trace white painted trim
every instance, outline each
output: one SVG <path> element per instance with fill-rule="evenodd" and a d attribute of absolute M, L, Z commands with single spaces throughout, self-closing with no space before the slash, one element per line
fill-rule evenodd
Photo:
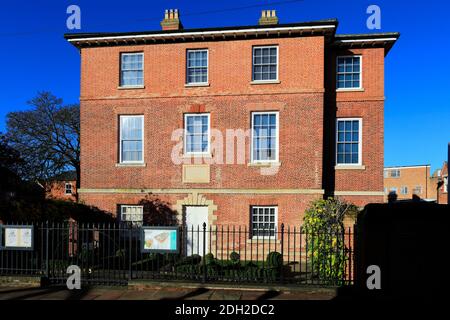
<path fill-rule="evenodd" d="M 200 157 L 207 156 L 211 156 L 211 146 L 210 148 L 211 140 L 211 126 L 210 113 L 185 113 L 184 116 L 184 125 L 183 146 L 183 156 L 186 157 L 198 156 Z M 208 120 L 208 148 L 206 152 L 187 152 L 187 138 L 186 140 L 187 130 L 186 126 L 187 124 L 187 117 L 189 116 L 207 116 Z"/>
<path fill-rule="evenodd" d="M 274 83 L 278 83 L 280 82 L 279 77 L 279 45 L 254 45 L 256 46 L 252 46 L 252 62 L 251 79 L 252 79 L 251 83 L 254 84 Z M 276 48 L 277 55 L 276 70 L 276 79 L 260 80 L 255 80 L 254 77 L 254 55 L 255 49 L 262 49 L 266 48 L 270 49 L 272 48 Z"/>
<path fill-rule="evenodd" d="M 341 166 L 346 167 L 347 170 L 349 166 L 350 167 L 353 166 L 357 167 L 361 167 L 363 166 L 362 161 L 362 146 L 363 142 L 362 138 L 363 124 L 362 118 L 347 118 L 343 117 L 345 118 L 337 118 L 336 120 L 335 141 L 335 165 L 336 169 Z M 337 162 L 338 148 L 338 122 L 341 121 L 348 121 L 346 120 L 351 121 L 358 120 L 359 122 L 359 130 L 358 159 L 358 163 L 352 164 L 342 163 L 344 164 L 338 164 Z"/>
<path fill-rule="evenodd" d="M 407 166 L 401 167 L 403 166 L 393 167 L 384 167 L 384 169 L 385 171 L 390 170 L 399 169 L 397 170 L 406 169 L 410 169 L 423 168 L 427 168 L 431 166 L 429 165 L 419 165 L 417 166 Z"/>
<path fill-rule="evenodd" d="M 143 51 L 133 51 L 131 52 L 120 52 L 119 55 L 119 84 L 118 89 L 140 89 L 145 88 L 145 55 Z M 142 85 L 122 85 L 122 56 L 125 55 L 136 55 L 138 54 L 142 55 Z"/>
<path fill-rule="evenodd" d="M 392 41 L 396 41 L 399 39 L 395 38 L 379 38 L 377 39 L 351 39 L 335 40 L 335 43 L 350 43 L 371 42 L 379 42 Z"/>
<path fill-rule="evenodd" d="M 279 148 L 280 150 L 279 143 L 279 112 L 277 111 L 254 111 L 256 112 L 251 112 L 251 125 L 250 132 L 251 130 L 250 157 L 250 163 L 253 164 L 262 164 L 279 163 Z M 254 160 L 253 157 L 253 142 L 254 128 L 253 130 L 254 115 L 258 115 L 256 114 L 275 114 L 276 116 L 276 158 L 273 160 Z"/>
<path fill-rule="evenodd" d="M 205 48 L 199 48 L 197 49 L 187 49 L 186 52 L 186 60 L 185 67 L 186 65 L 185 72 L 185 86 L 209 86 L 209 49 Z M 189 52 L 193 52 L 195 51 L 206 51 L 207 53 L 207 58 L 206 56 L 207 64 L 206 66 L 207 70 L 207 78 L 206 82 L 188 82 L 188 56 Z"/>
<path fill-rule="evenodd" d="M 351 91 L 362 91 L 364 90 L 363 85 L 363 59 L 362 55 L 361 55 L 355 54 L 357 55 L 352 55 L 336 56 L 336 91 L 339 92 L 344 91 L 342 92 Z M 337 80 L 338 74 L 338 62 L 339 58 L 353 58 L 355 57 L 359 57 L 360 59 L 360 82 L 359 87 L 351 88 L 339 88 L 337 87 L 338 83 L 338 78 Z"/>
<path fill-rule="evenodd" d="M 119 115 L 119 164 L 144 164 L 145 154 L 144 149 L 145 151 L 145 142 L 144 138 L 145 136 L 144 132 L 145 128 L 145 124 L 144 122 L 145 120 L 144 115 Z M 141 135 L 142 143 L 142 160 L 140 161 L 122 161 L 122 118 L 126 118 L 124 117 L 138 117 L 142 118 L 142 137 Z"/>
<path fill-rule="evenodd" d="M 383 196 L 385 195 L 384 191 L 335 191 L 334 194 L 336 196 Z"/>
<path fill-rule="evenodd" d="M 118 40 L 122 39 L 145 38 L 165 38 L 181 36 L 187 37 L 198 36 L 216 35 L 229 34 L 243 34 L 256 32 L 257 33 L 264 33 L 272 31 L 274 32 L 285 31 L 305 30 L 324 29 L 334 29 L 337 27 L 334 25 L 324 25 L 320 26 L 305 26 L 289 27 L 267 28 L 236 29 L 228 30 L 209 31 L 187 32 L 153 34 L 133 35 L 93 37 L 89 38 L 68 39 L 69 42 L 91 41 L 102 40 Z"/>
<path fill-rule="evenodd" d="M 68 182 L 66 182 L 64 186 L 64 194 L 67 195 L 71 195 L 73 194 L 73 190 L 72 187 L 73 189 L 72 183 Z M 70 188 L 71 192 L 69 193 L 67 193 L 67 186 L 70 185 Z"/>
<path fill-rule="evenodd" d="M 105 188 L 80 188 L 77 193 L 96 194 L 146 194 L 150 193 L 159 194 L 187 194 L 195 192 L 195 193 L 212 194 L 250 194 L 254 195 L 267 194 L 298 194 L 321 195 L 325 193 L 323 189 L 246 189 L 208 188 L 209 189 L 202 188 L 189 188 L 165 189 L 163 188 L 147 189 Z"/>

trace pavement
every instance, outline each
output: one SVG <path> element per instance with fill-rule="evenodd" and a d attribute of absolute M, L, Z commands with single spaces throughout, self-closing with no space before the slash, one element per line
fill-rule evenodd
<path fill-rule="evenodd" d="M 40 287 L 32 286 L 21 286 L 0 286 L 0 300 L 273 300 L 329 300 L 335 298 L 337 292 L 333 289 L 308 287 L 304 288 L 265 289 L 263 288 L 233 288 L 205 287 L 199 286 L 195 287 L 171 286 L 147 286 L 138 288 L 120 287 L 99 287 L 81 288 L 81 290 L 69 290 L 65 287 L 61 286 Z"/>

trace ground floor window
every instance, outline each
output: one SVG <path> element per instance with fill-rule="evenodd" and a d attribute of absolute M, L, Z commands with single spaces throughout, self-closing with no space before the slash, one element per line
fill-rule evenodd
<path fill-rule="evenodd" d="M 120 211 L 121 215 L 120 218 L 122 222 L 126 222 L 129 223 L 134 226 L 138 226 L 142 225 L 143 221 L 143 206 L 137 205 L 139 206 L 133 205 L 121 205 L 120 207 Z"/>
<path fill-rule="evenodd" d="M 251 206 L 251 230 L 252 238 L 276 238 L 277 214 L 277 206 Z"/>

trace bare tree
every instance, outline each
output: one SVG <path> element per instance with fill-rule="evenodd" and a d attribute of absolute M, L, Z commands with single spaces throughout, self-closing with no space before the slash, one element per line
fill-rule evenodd
<path fill-rule="evenodd" d="M 20 172 L 21 177 L 28 180 L 46 180 L 67 170 L 75 170 L 77 175 L 77 187 L 79 187 L 80 175 L 80 128 L 79 105 L 63 105 L 63 101 L 49 92 L 41 92 L 27 103 L 33 108 L 27 111 L 11 112 L 7 114 L 7 136 L 13 148 L 19 152 L 23 162 Z"/>

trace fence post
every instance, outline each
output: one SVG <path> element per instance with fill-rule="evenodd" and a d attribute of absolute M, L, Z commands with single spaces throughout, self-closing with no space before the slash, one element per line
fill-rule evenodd
<path fill-rule="evenodd" d="M 284 223 L 282 223 L 281 226 L 281 250 L 282 262 L 280 268 L 280 280 L 281 284 L 283 284 L 284 278 L 283 271 L 284 265 L 283 267 L 284 255 Z M 289 247 L 288 249 L 288 256 L 289 254 Z"/>
<path fill-rule="evenodd" d="M 50 277 L 49 274 L 49 224 L 47 220 L 46 222 L 46 270 L 45 272 L 46 276 L 48 282 Z"/>
<path fill-rule="evenodd" d="M 202 259 L 203 263 L 203 283 L 205 283 L 207 279 L 206 261 L 205 257 L 206 255 L 206 224 L 204 221 L 203 226 L 203 255 Z"/>
<path fill-rule="evenodd" d="M 129 264 L 129 268 L 128 281 L 131 281 L 132 277 L 132 227 L 133 229 L 132 225 L 128 225 L 129 231 Z"/>

